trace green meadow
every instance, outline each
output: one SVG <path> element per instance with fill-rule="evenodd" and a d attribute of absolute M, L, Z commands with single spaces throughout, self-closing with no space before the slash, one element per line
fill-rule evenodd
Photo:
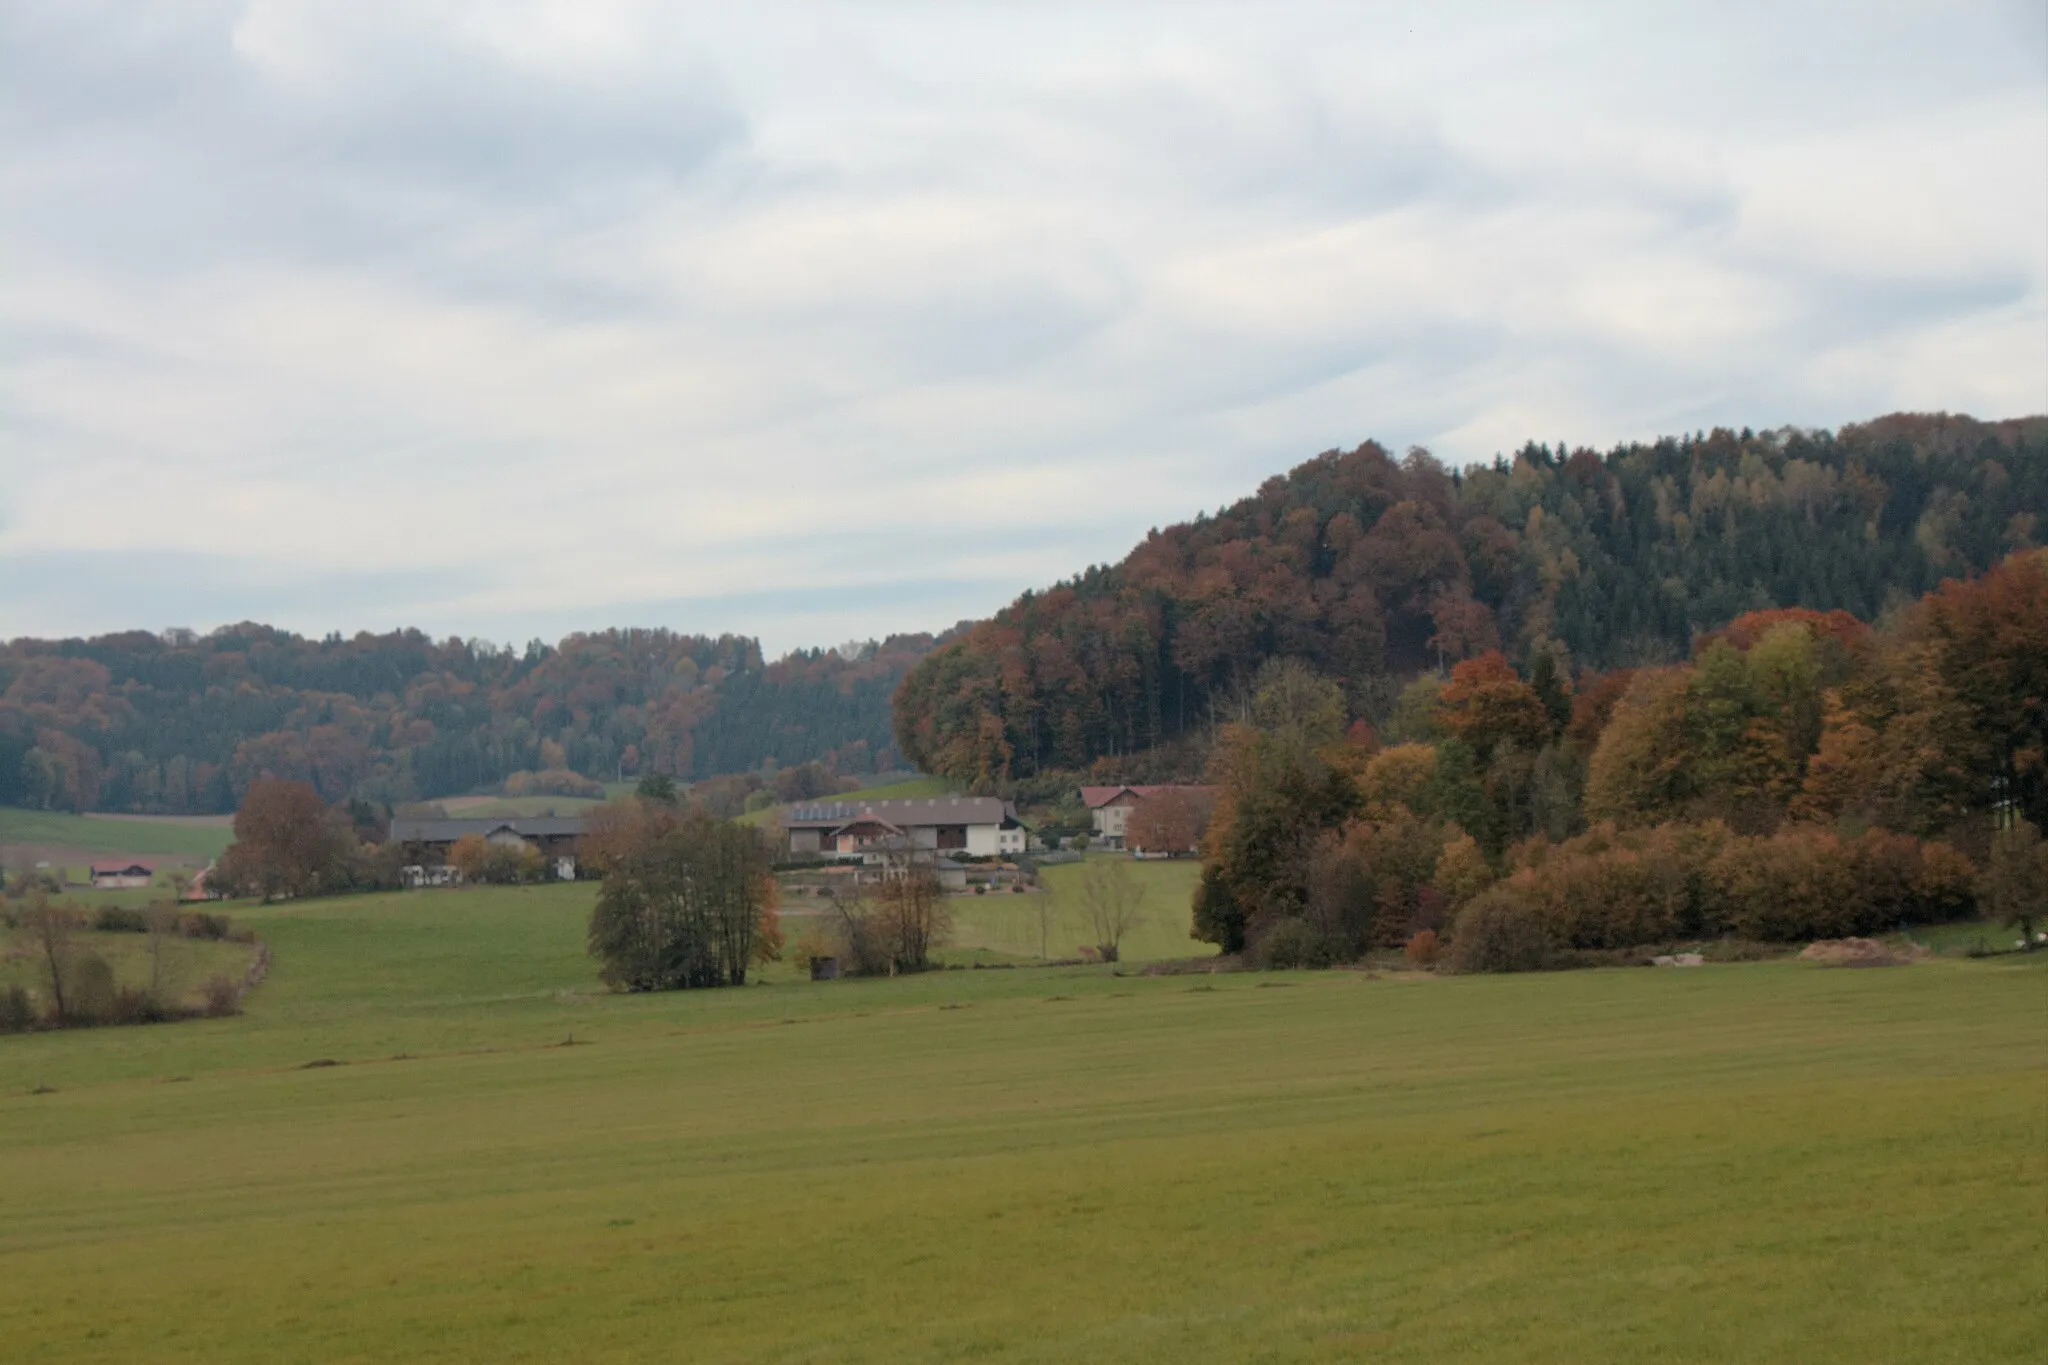
<path fill-rule="evenodd" d="M 1843 972 L 1790 962 L 1465 979 L 1353 972 L 1142 977 L 1099 967 L 944 971 L 913 978 L 811 985 L 783 969 L 747 989 L 650 997 L 605 996 L 580 948 L 591 888 L 555 885 L 230 908 L 271 943 L 276 964 L 240 1019 L 0 1039 L 0 1350 L 11 1361 L 1714 1361 L 2037 1361 L 2048 1351 L 2048 971 L 2028 959 L 1943 957 L 1908 968 Z M 1018 896 L 962 909 L 977 934 L 998 935 Z"/>
<path fill-rule="evenodd" d="M 945 796 L 958 789 L 941 778 L 913 778 L 816 799 L 818 804 L 858 804 L 889 799 L 927 799 Z M 770 821 L 780 809 L 779 805 L 749 812 L 739 817 L 741 823 L 758 825 Z"/>
<path fill-rule="evenodd" d="M 232 830 L 225 823 L 206 817 L 126 817 L 114 815 L 84 815 L 0 807 L 0 848 L 45 847 L 91 853 L 178 856 L 201 862 L 214 858 L 232 839 Z"/>

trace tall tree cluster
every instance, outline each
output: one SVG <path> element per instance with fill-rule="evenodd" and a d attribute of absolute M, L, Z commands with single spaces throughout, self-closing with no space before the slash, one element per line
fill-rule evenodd
<path fill-rule="evenodd" d="M 770 851 L 759 831 L 710 816 L 698 806 L 685 809 L 635 798 L 607 807 L 586 838 L 585 857 L 603 870 L 603 879 L 589 924 L 588 949 L 601 963 L 601 978 L 616 988 L 639 991 L 743 985 L 750 965 L 775 958 L 780 949 Z"/>
<path fill-rule="evenodd" d="M 1195 909 L 1196 934 L 1231 949 L 1258 947 L 1270 935 L 1289 952 L 1340 957 L 1424 931 L 1452 931 L 1459 907 L 1475 904 L 1473 961 L 1485 963 L 1539 947 L 1602 949 L 1673 936 L 1793 937 L 1870 931 L 1906 920 L 1955 918 L 1977 903 L 2015 921 L 2038 914 L 2025 891 L 2048 799 L 2048 550 L 2027 550 L 1972 578 L 1947 581 L 1875 630 L 1846 613 L 1790 608 L 1746 613 L 1697 641 L 1690 661 L 1570 677 L 1545 652 L 1525 671 L 1491 651 L 1416 682 L 1400 698 L 1401 742 L 1389 744 L 1343 719 L 1340 687 L 1297 662 L 1268 663 L 1256 677 L 1245 719 L 1225 724 L 1210 766 L 1218 792 Z"/>
<path fill-rule="evenodd" d="M 1490 466 L 1452 472 L 1418 450 L 1398 460 L 1377 444 L 1320 455 L 1219 513 L 1153 533 L 1123 561 L 1031 594 L 936 649 L 906 677 L 895 701 L 895 734 L 904 754 L 921 768 L 967 782 L 997 782 L 1134 754 L 1239 718 L 1253 678 L 1267 658 L 1296 657 L 1341 685 L 1350 711 L 1384 720 L 1391 696 L 1387 680 L 1499 651 L 1526 667 L 1547 656 L 1557 675 L 1681 663 L 1697 638 L 1750 611 L 1796 606 L 1872 620 L 1951 577 L 1968 576 L 2048 537 L 2048 418 L 1983 424 L 1964 417 L 1896 415 L 1838 431 L 1715 432 L 1598 452 L 1532 444 Z"/>
<path fill-rule="evenodd" d="M 928 636 L 896 636 L 877 645 L 797 652 L 768 663 L 754 640 L 631 629 L 572 635 L 553 648 L 534 641 L 522 653 L 458 639 L 438 642 L 416 631 L 313 640 L 264 626 L 242 625 L 200 635 L 139 632 L 67 641 L 19 639 L 0 646 L 0 805 L 176 813 L 232 811 L 251 784 L 265 778 L 305 782 L 331 803 L 358 796 L 390 803 L 489 789 L 510 780 L 523 791 L 580 791 L 590 782 L 654 772 L 680 779 L 820 760 L 849 773 L 894 766 L 888 701 L 903 674 L 933 643 Z"/>

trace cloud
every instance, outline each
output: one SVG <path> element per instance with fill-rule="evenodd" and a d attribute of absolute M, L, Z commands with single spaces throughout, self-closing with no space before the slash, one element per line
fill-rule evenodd
<path fill-rule="evenodd" d="M 1123 552 L 1144 530 L 1219 504 L 1315 451 L 1371 437 L 1475 461 L 1532 437 L 1605 443 L 1709 424 L 1834 424 L 1905 406 L 2005 415 L 2048 409 L 2048 42 L 2030 5 L 1725 6 L 1701 16 L 1591 3 L 1503 20 L 1476 4 L 1399 11 L 1342 5 L 770 5 L 695 12 L 648 2 L 20 4 L 0 18 L 0 635 L 269 618 L 308 631 L 399 623 L 507 639 L 617 621 L 761 633 L 771 647 L 938 626 Z"/>

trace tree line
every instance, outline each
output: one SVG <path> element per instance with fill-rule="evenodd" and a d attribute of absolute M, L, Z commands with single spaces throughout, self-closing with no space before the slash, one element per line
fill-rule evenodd
<path fill-rule="evenodd" d="M 535 640 L 522 651 L 407 631 L 316 639 L 246 623 L 205 634 L 136 632 L 62 641 L 19 639 L 0 645 L 0 804 L 50 809 L 190 813 L 231 812 L 251 785 L 264 778 L 305 782 L 330 803 L 356 797 L 387 805 L 483 790 L 589 795 L 595 784 L 655 772 L 682 780 L 817 761 L 845 774 L 882 771 L 899 764 L 890 732 L 889 701 L 902 676 L 934 643 L 929 636 L 909 635 L 832 650 L 801 650 L 769 663 L 752 638 L 681 635 L 664 630 L 616 630 L 570 636 L 552 648 Z"/>
<path fill-rule="evenodd" d="M 1196 766 L 1220 724 L 1244 719 L 1254 677 L 1269 658 L 1297 658 L 1340 685 L 1348 712 L 1385 724 L 1404 678 L 1497 651 L 1525 671 L 1546 657 L 1558 675 L 1682 663 L 1699 637 L 1750 611 L 1795 606 L 1872 621 L 1952 578 L 1985 571 L 2007 554 L 2040 543 L 2048 500 L 2048 419 L 1982 423 L 1963 417 L 1897 415 L 1836 431 L 1716 432 L 1596 451 L 1533 444 L 1488 466 L 1451 471 L 1418 449 L 1398 460 L 1376 443 L 1318 456 L 1214 515 L 1152 533 L 1122 561 L 1032 594 L 941 645 L 908 673 L 895 700 L 894 727 L 903 754 L 924 771 L 991 786 L 1096 764 L 1163 777 Z"/>
<path fill-rule="evenodd" d="M 2048 908 L 2048 654 L 2048 550 L 2029 550 L 1974 578 L 1949 580 L 1875 629 L 1845 613 L 1782 608 L 1748 613 L 1698 640 L 1688 662 L 1567 675 L 1546 652 L 1524 671 L 1493 650 L 1416 680 L 1395 699 L 1386 733 L 1350 716 L 1342 687 L 1300 660 L 1270 660 L 1255 677 L 1242 719 L 1224 724 L 1209 764 L 1216 797 L 1194 909 L 1196 936 L 1279 965 L 1335 961 L 1406 943 L 1426 957 L 1442 944 L 1470 966 L 1539 966 L 1564 954 L 1720 936 L 1773 942 L 1832 937 L 1988 913 L 2020 924 L 2027 937 Z"/>

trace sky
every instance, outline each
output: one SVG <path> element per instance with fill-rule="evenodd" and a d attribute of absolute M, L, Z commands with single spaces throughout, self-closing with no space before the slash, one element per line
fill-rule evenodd
<path fill-rule="evenodd" d="M 2008 417 L 2048 411 L 2048 6 L 2020 3 L 1640 5 L 933 3 L 184 3 L 0 0 L 0 638 L 266 621 L 311 634 L 406 627 L 510 643 L 620 625 L 756 635 L 770 651 L 950 625 L 1126 552 L 1147 531 L 1226 504 L 1307 457 L 1371 439 L 1464 465 L 1534 441 L 1598 446 L 1720 426 L 1830 427 L 1901 409 Z"/>

